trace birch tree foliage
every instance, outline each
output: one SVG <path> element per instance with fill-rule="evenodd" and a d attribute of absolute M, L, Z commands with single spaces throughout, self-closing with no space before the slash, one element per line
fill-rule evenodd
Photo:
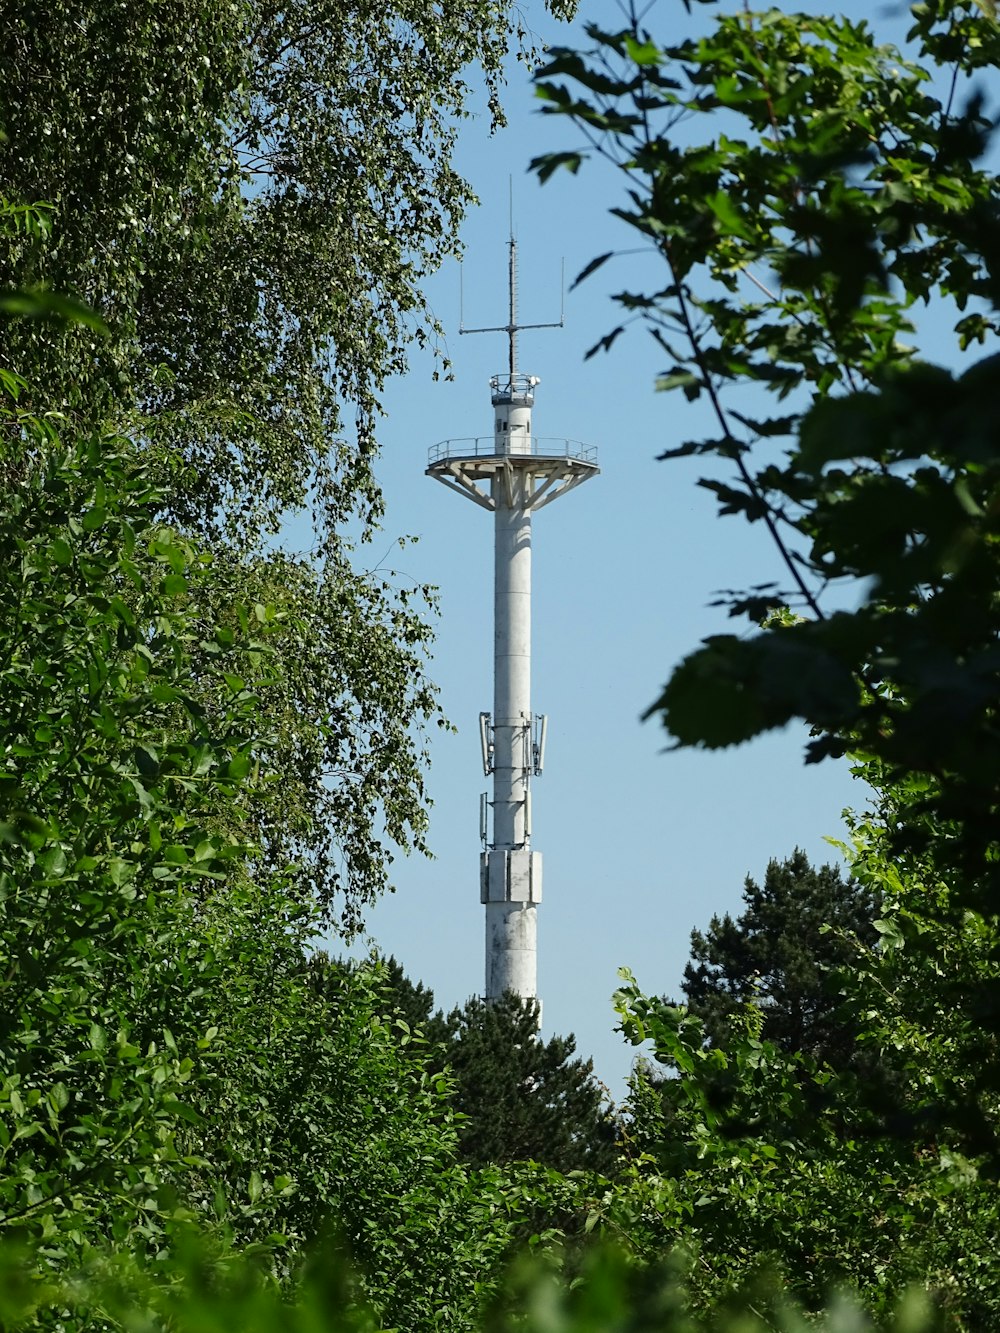
<path fill-rule="evenodd" d="M 109 332 L 79 322 L 9 321 L 1 330 L 5 363 L 24 378 L 25 409 L 67 415 L 75 429 L 111 431 L 138 443 L 163 493 L 167 519 L 213 545 L 216 576 L 203 590 L 206 624 L 226 617 L 225 599 L 250 593 L 289 612 L 280 672 L 265 687 L 280 746 L 275 758 L 285 780 L 253 795 L 248 833 L 272 864 L 298 863 L 303 886 L 352 929 L 364 905 L 386 886 L 392 846 L 423 848 L 425 728 L 440 718 L 425 672 L 432 590 L 398 579 L 347 538 L 370 538 L 383 509 L 374 469 L 379 398 L 387 378 L 404 370 L 407 342 L 434 340 L 437 327 L 421 296 L 421 282 L 457 246 L 458 225 L 473 196 L 451 160 L 461 118 L 478 113 L 499 125 L 503 61 L 513 47 L 527 57 L 532 42 L 515 9 L 496 0 L 443 0 L 435 5 L 246 0 L 170 5 L 99 0 L 17 1 L 4 7 L 0 78 L 0 196 L 47 205 L 40 228 L 6 230 L 0 242 L 0 284 L 32 301 L 32 314 L 66 295 L 94 310 Z M 290 515 L 298 514 L 305 556 L 279 551 L 276 543 Z M 573 5 L 555 0 L 551 11 L 566 17 Z"/>
<path fill-rule="evenodd" d="M 502 63 L 513 43 L 526 53 L 530 38 L 511 7 L 496 0 L 344 5 L 331 0 L 230 0 L 207 6 L 195 0 L 171 7 L 100 0 L 39 4 L 24 2 L 6 6 L 1 122 L 6 134 L 0 177 L 7 198 L 49 201 L 54 223 L 44 245 L 16 242 L 5 248 L 17 284 L 74 293 L 103 316 L 115 334 L 106 347 L 78 329 L 10 333 L 18 371 L 60 405 L 80 412 L 111 411 L 172 452 L 177 499 L 207 524 L 224 524 L 229 538 L 277 531 L 285 506 L 313 503 L 325 529 L 357 509 L 367 519 L 380 511 L 371 466 L 378 396 L 387 376 L 404 369 L 407 339 L 434 337 L 419 284 L 457 245 L 457 227 L 474 194 L 452 165 L 459 121 L 474 112 L 501 122 Z M 552 10 L 566 17 L 574 6 L 557 0 Z"/>

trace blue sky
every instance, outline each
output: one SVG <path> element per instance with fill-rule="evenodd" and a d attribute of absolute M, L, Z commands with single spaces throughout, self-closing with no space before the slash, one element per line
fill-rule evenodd
<path fill-rule="evenodd" d="M 663 279 L 654 259 L 635 255 L 611 263 L 566 298 L 566 329 L 523 334 L 520 353 L 522 371 L 541 376 L 532 423 L 537 434 L 572 438 L 598 447 L 601 475 L 538 514 L 534 530 L 533 706 L 550 717 L 545 772 L 533 788 L 533 844 L 545 858 L 545 897 L 539 913 L 539 984 L 546 1033 L 572 1033 L 617 1098 L 635 1054 L 615 1032 L 611 997 L 624 964 L 648 991 L 677 994 L 693 927 L 705 927 L 713 914 L 739 910 L 744 876 L 762 877 L 768 861 L 802 847 L 814 862 L 840 859 L 825 838 L 843 836 L 842 809 L 864 807 L 865 793 L 842 764 L 802 765 L 804 734 L 791 730 L 730 751 L 666 753 L 660 728 L 638 720 L 675 664 L 706 635 L 731 629 L 723 610 L 709 607 L 716 590 L 782 578 L 777 558 L 762 527 L 716 517 L 712 496 L 696 487 L 698 463 L 654 461 L 661 450 L 709 431 L 700 405 L 653 391 L 664 358 L 638 326 L 606 355 L 584 362 L 584 351 L 618 322 L 609 294 L 627 285 L 650 288 Z M 428 448 L 440 439 L 491 433 L 488 377 L 504 366 L 503 336 L 459 337 L 459 270 L 451 263 L 427 286 L 431 304 L 446 328 L 454 381 L 433 382 L 433 358 L 414 354 L 410 373 L 389 389 L 379 474 L 387 502 L 384 541 L 371 549 L 376 564 L 398 535 L 415 534 L 419 542 L 386 558 L 402 577 L 439 587 L 441 611 L 431 672 L 456 733 L 433 736 L 430 842 L 437 859 L 398 858 L 394 892 L 369 914 L 368 936 L 448 1008 L 483 990 L 483 923 L 478 886 L 478 801 L 486 785 L 480 766 L 478 716 L 492 698 L 492 524 L 488 514 L 424 476 Z M 491 139 L 484 115 L 464 126 L 458 162 L 482 200 L 465 225 L 465 324 L 498 324 L 505 319 L 509 180 L 513 177 L 515 231 L 519 244 L 521 317 L 528 322 L 559 319 L 561 260 L 568 280 L 603 250 L 635 248 L 635 237 L 607 211 L 622 200 L 621 181 L 598 167 L 556 176 L 542 188 L 525 169 L 543 151 L 577 146 L 569 123 L 540 115 L 524 68 L 513 66 L 506 95 L 510 128 Z M 583 20 L 615 21 L 611 4 L 586 4 L 571 30 L 552 23 L 533 0 L 525 9 L 530 24 L 547 42 L 584 45 Z M 700 8 L 687 22 L 676 0 L 653 6 L 649 26 L 707 25 L 714 8 Z M 894 18 L 872 21 L 888 40 L 902 40 L 898 6 Z M 842 12 L 871 18 L 871 9 L 852 2 Z"/>

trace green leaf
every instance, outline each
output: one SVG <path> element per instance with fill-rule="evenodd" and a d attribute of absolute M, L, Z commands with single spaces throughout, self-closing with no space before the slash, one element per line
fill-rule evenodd
<path fill-rule="evenodd" d="M 670 371 L 657 376 L 655 386 L 658 391 L 670 391 L 681 387 L 689 401 L 698 396 L 702 388 L 702 381 L 698 375 L 684 367 L 676 366 Z"/>
<path fill-rule="evenodd" d="M 619 325 L 595 344 L 589 348 L 585 355 L 585 360 L 589 360 L 599 351 L 609 351 L 617 339 L 624 331 L 624 325 Z"/>
<path fill-rule="evenodd" d="M 810 626 L 781 627 L 747 640 L 729 636 L 713 636 L 676 668 L 659 699 L 645 712 L 646 719 L 657 712 L 679 745 L 721 748 L 746 742 L 761 733 L 779 727 L 797 716 L 812 723 L 852 719 L 859 705 L 858 686 L 850 671 L 807 635 Z"/>
<path fill-rule="evenodd" d="M 158 778 L 160 771 L 160 760 L 157 751 L 150 746 L 140 745 L 135 747 L 134 758 L 139 773 L 144 780 L 148 782 L 154 781 Z"/>
<path fill-rule="evenodd" d="M 737 208 L 731 195 L 725 191 L 718 191 L 706 200 L 709 207 L 721 225 L 724 234 L 748 238 L 752 235 L 751 230 Z"/>
<path fill-rule="evenodd" d="M 49 555 L 53 562 L 60 566 L 67 566 L 71 564 L 73 559 L 73 551 L 68 541 L 62 537 L 57 537 L 49 545 Z"/>
<path fill-rule="evenodd" d="M 127 861 L 121 858 L 113 857 L 108 862 L 108 875 L 113 885 L 120 887 L 128 883 L 134 878 L 137 868 L 135 863 Z"/>
<path fill-rule="evenodd" d="M 104 321 L 91 309 L 79 301 L 45 290 L 15 292 L 15 291 L 0 292 L 0 309 L 5 315 L 32 319 L 39 318 L 53 318 L 72 323 L 79 323 L 104 336 L 108 336 L 110 332 Z"/>
<path fill-rule="evenodd" d="M 173 1097 L 165 1097 L 161 1103 L 163 1110 L 168 1114 L 184 1120 L 196 1126 L 201 1126 L 205 1123 L 204 1119 L 194 1107 Z M 135 1048 L 129 1048 L 137 1054 Z"/>
<path fill-rule="evenodd" d="M 105 523 L 107 518 L 107 510 L 102 507 L 92 507 L 83 513 L 81 521 L 84 530 L 90 532 L 95 531 Z"/>
<path fill-rule="evenodd" d="M 64 1083 L 58 1082 L 48 1089 L 47 1099 L 52 1110 L 56 1115 L 67 1107 L 70 1102 L 70 1091 Z"/>
<path fill-rule="evenodd" d="M 613 250 L 602 254 L 591 260 L 580 272 L 574 280 L 569 290 L 572 291 L 589 276 L 600 268 L 604 263 L 614 255 Z"/>
<path fill-rule="evenodd" d="M 628 33 L 625 38 L 625 47 L 629 57 L 635 64 L 642 66 L 654 65 L 662 62 L 663 56 L 655 43 L 650 40 L 639 41 Z"/>
<path fill-rule="evenodd" d="M 540 183 L 544 183 L 558 170 L 564 168 L 572 174 L 576 174 L 585 158 L 580 152 L 563 152 L 546 154 L 532 160 L 528 169 L 537 172 Z"/>
<path fill-rule="evenodd" d="M 253 762 L 251 756 L 244 754 L 235 754 L 223 767 L 223 773 L 228 778 L 242 781 L 248 777 L 252 770 Z"/>
<path fill-rule="evenodd" d="M 43 856 L 40 863 L 44 874 L 48 878 L 60 878 L 65 874 L 67 867 L 67 860 L 65 852 L 61 847 L 51 847 Z"/>
<path fill-rule="evenodd" d="M 954 492 L 961 506 L 967 514 L 974 518 L 981 518 L 985 515 L 982 506 L 976 501 L 971 492 L 968 479 L 961 475 L 954 482 Z"/>

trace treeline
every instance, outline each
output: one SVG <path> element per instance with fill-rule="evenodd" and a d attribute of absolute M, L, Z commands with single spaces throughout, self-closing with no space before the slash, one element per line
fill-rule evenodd
<path fill-rule="evenodd" d="M 619 31 L 590 30 L 595 52 L 552 51 L 539 78 L 544 99 L 629 177 L 629 222 L 663 268 L 658 290 L 621 296 L 671 358 L 660 385 L 710 403 L 715 434 L 672 451 L 704 457 L 722 510 L 762 523 L 785 561 L 789 582 L 726 595 L 751 632 L 713 637 L 677 667 L 653 710 L 679 744 L 727 747 L 798 717 L 810 726 L 809 760 L 848 755 L 872 796 L 845 849 L 851 877 L 793 856 L 746 886 L 744 913 L 695 932 L 682 1005 L 649 995 L 626 973 L 614 1003 L 625 1038 L 645 1046 L 623 1107 L 612 1108 L 570 1039 L 538 1040 L 531 1011 L 515 1001 L 443 1013 L 390 963 L 341 966 L 312 947 L 323 928 L 352 932 L 387 881 L 393 849 L 424 849 L 425 729 L 441 720 L 425 670 L 427 590 L 358 570 L 381 508 L 374 470 L 380 388 L 404 363 L 406 338 L 435 336 L 419 283 L 452 250 L 470 192 L 450 159 L 469 66 L 479 64 L 496 119 L 504 51 L 524 40 L 515 12 L 497 0 L 413 6 L 142 4 L 6 5 L 0 57 L 0 449 L 0 1320 L 7 1329 L 682 1330 L 979 1330 L 997 1324 L 998 1020 L 998 429 L 991 359 L 954 372 L 917 359 L 908 312 L 921 300 L 952 310 L 958 356 L 997 335 L 1000 192 L 986 161 L 994 126 L 976 79 L 1000 61 L 1000 38 L 991 5 L 939 0 L 914 8 L 911 62 L 849 20 L 717 12 L 709 35 L 671 45 L 635 16 Z M 313 523 L 307 555 L 280 543 L 290 513 Z M 583 159 L 575 149 L 539 162 L 541 175 Z"/>

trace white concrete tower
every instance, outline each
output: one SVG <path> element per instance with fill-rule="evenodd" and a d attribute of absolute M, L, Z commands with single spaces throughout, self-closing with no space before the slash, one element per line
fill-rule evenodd
<path fill-rule="evenodd" d="M 520 330 L 562 325 L 517 323 L 517 242 L 509 241 L 509 320 L 507 326 L 459 330 L 464 333 L 504 332 L 509 336 L 508 372 L 493 376 L 490 382 L 494 419 L 491 437 L 443 441 L 431 449 L 427 473 L 495 514 L 494 624 L 494 711 L 480 715 L 484 772 L 493 778 L 492 803 L 484 795 L 481 810 L 481 898 L 486 914 L 486 999 L 497 1000 L 508 990 L 526 999 L 536 999 L 537 912 L 542 890 L 542 854 L 533 849 L 530 781 L 543 770 L 545 718 L 531 713 L 531 521 L 535 512 L 598 472 L 595 450 L 572 441 L 535 437 L 531 431 L 536 378 L 517 372 L 517 335 Z M 490 804 L 493 812 L 491 840 L 487 815 Z"/>

